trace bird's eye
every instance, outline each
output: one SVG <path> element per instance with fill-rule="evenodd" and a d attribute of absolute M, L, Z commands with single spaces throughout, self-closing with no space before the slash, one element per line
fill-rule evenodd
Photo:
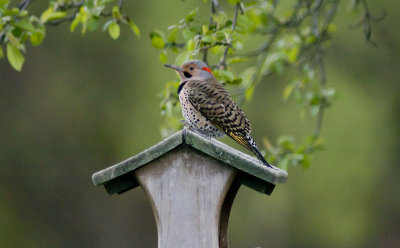
<path fill-rule="evenodd" d="M 194 70 L 194 67 L 190 67 L 189 70 Z"/>

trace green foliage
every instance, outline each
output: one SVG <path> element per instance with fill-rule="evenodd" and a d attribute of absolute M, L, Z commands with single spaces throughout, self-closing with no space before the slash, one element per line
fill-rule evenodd
<path fill-rule="evenodd" d="M 269 83 L 265 78 L 273 74 L 282 75 L 289 71 L 291 76 L 282 92 L 283 101 L 295 100 L 298 104 L 301 115 L 316 119 L 313 133 L 298 145 L 291 136 L 283 135 L 272 145 L 265 137 L 264 142 L 266 153 L 270 160 L 284 168 L 301 164 L 307 168 L 312 153 L 321 146 L 320 132 L 325 108 L 330 107 L 335 98 L 336 90 L 327 86 L 327 82 L 324 63 L 324 52 L 329 46 L 330 38 L 337 28 L 333 22 L 340 0 L 298 0 L 284 11 L 278 11 L 278 1 L 268 0 L 260 0 L 245 2 L 238 0 L 228 0 L 224 10 L 217 0 L 203 2 L 212 5 L 209 16 L 199 16 L 198 7 L 190 12 L 175 24 L 170 26 L 167 31 L 155 30 L 150 33 L 151 45 L 160 51 L 159 59 L 163 63 L 174 57 L 174 63 L 179 65 L 189 59 L 201 59 L 210 64 L 216 78 L 232 90 L 233 95 L 239 105 L 251 100 L 256 89 L 260 83 Z M 114 40 L 119 38 L 122 24 L 129 26 L 133 33 L 139 37 L 140 33 L 138 26 L 122 10 L 122 1 L 110 0 L 50 0 L 48 8 L 43 11 L 39 18 L 28 13 L 29 0 L 24 0 L 17 6 L 12 6 L 9 0 L 0 0 L 0 59 L 6 53 L 9 63 L 15 70 L 20 71 L 25 61 L 26 45 L 28 39 L 33 46 L 39 46 L 46 36 L 46 26 L 53 26 L 65 22 L 70 22 L 70 31 L 74 32 L 79 26 L 82 34 L 96 30 L 101 26 Z M 169 81 L 161 94 L 161 109 L 167 120 L 162 129 L 164 136 L 181 127 L 181 116 L 176 91 L 179 81 Z M 371 22 L 379 21 L 383 16 L 377 18 L 370 13 L 366 0 L 353 0 L 353 8 L 363 6 L 364 14 L 355 27 L 362 26 L 366 40 L 371 44 L 375 44 L 371 39 Z"/>
<path fill-rule="evenodd" d="M 8 0 L 2 0 L 0 3 L 0 44 L 4 44 L 6 47 L 7 58 L 10 64 L 15 70 L 20 71 L 25 60 L 23 52 L 26 52 L 26 48 L 25 43 L 29 38 L 34 45 L 41 43 L 40 34 L 43 34 L 43 25 L 41 24 L 39 19 L 33 16 L 29 16 L 27 11 L 14 7 L 10 8 Z M 0 53 L 0 58 L 3 58 L 3 47 Z"/>
<path fill-rule="evenodd" d="M 7 46 L 7 56 L 10 63 L 15 70 L 20 71 L 21 71 L 25 58 L 24 57 L 21 53 L 18 48 L 11 43 L 8 43 Z"/>
<path fill-rule="evenodd" d="M 120 29 L 119 25 L 115 22 L 111 22 L 108 26 L 108 31 L 110 35 L 111 38 L 115 40 L 116 38 L 117 40 L 120 34 Z"/>
<path fill-rule="evenodd" d="M 84 34 L 88 31 L 96 31 L 100 25 L 102 20 L 107 20 L 103 26 L 103 30 L 107 30 L 112 39 L 117 39 L 120 35 L 120 24 L 128 25 L 136 36 L 140 37 L 140 31 L 136 24 L 120 10 L 122 6 L 114 5 L 117 1 L 115 0 L 86 0 L 82 1 L 74 0 L 53 0 L 49 1 L 49 7 L 41 13 L 40 18 L 34 15 L 30 15 L 26 9 L 30 2 L 25 0 L 16 7 L 11 6 L 10 0 L 0 0 L 0 45 L 7 46 L 7 58 L 10 64 L 15 70 L 20 71 L 25 60 L 24 55 L 26 51 L 26 43 L 28 39 L 33 46 L 37 46 L 41 44 L 46 36 L 46 26 L 52 26 L 57 25 L 63 22 L 71 22 L 70 27 L 71 33 L 79 26 L 81 26 L 81 33 Z M 0 58 L 3 58 L 3 48 L 0 47 Z M 111 9 L 111 13 L 108 13 L 109 9 Z"/>
<path fill-rule="evenodd" d="M 156 30 L 152 32 L 151 31 L 150 36 L 152 44 L 153 47 L 159 49 L 163 49 L 165 45 L 164 39 L 163 36 L 164 36 L 163 33 L 157 30 Z"/>
<path fill-rule="evenodd" d="M 230 4 L 223 10 L 217 1 L 211 1 L 211 12 L 209 17 L 198 16 L 198 9 L 193 10 L 178 22 L 168 28 L 168 36 L 160 31 L 151 32 L 152 45 L 156 48 L 161 50 L 160 61 L 165 63 L 169 57 L 175 57 L 174 63 L 180 65 L 186 60 L 195 58 L 203 60 L 210 65 L 216 78 L 224 84 L 229 85 L 236 100 L 241 105 L 252 99 L 254 91 L 260 83 L 270 83 L 264 78 L 273 74 L 281 75 L 290 68 L 294 68 L 295 73 L 284 88 L 282 93 L 284 101 L 294 98 L 299 105 L 301 115 L 308 113 L 309 118 L 316 118 L 314 132 L 300 144 L 296 144 L 293 137 L 285 135 L 278 138 L 274 146 L 265 137 L 264 144 L 268 158 L 274 163 L 281 167 L 286 169 L 290 166 L 301 165 L 308 168 L 312 153 L 321 148 L 322 141 L 319 137 L 323 118 L 324 109 L 331 105 L 335 97 L 336 92 L 334 88 L 328 88 L 327 83 L 323 57 L 324 51 L 329 45 L 330 38 L 336 29 L 333 20 L 339 5 L 339 0 L 307 1 L 299 0 L 282 14 L 277 11 L 279 1 L 260 0 L 248 2 L 244 2 L 237 0 L 226 0 Z M 162 93 L 161 109 L 167 120 L 162 133 L 169 134 L 182 126 L 177 120 L 182 118 L 180 112 L 176 90 L 178 82 L 168 83 Z M 251 47 L 244 44 L 253 43 Z"/>

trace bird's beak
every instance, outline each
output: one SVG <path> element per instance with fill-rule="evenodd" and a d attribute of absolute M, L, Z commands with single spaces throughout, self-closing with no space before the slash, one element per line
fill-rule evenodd
<path fill-rule="evenodd" d="M 182 71 L 184 71 L 181 67 L 173 65 L 163 65 L 168 68 L 173 69 L 179 72 Z"/>

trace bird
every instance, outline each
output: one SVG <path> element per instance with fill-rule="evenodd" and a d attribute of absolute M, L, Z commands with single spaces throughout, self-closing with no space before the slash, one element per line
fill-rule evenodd
<path fill-rule="evenodd" d="M 218 138 L 227 135 L 245 148 L 252 152 L 265 166 L 273 168 L 264 158 L 251 135 L 251 126 L 250 122 L 242 110 L 233 100 L 229 93 L 224 88 L 222 84 L 216 79 L 208 65 L 204 62 L 200 60 L 187 60 L 182 66 L 170 65 L 163 65 L 166 67 L 175 70 L 180 77 L 180 81 L 177 92 L 181 106 L 185 126 L 194 131 L 204 136 L 211 138 Z"/>

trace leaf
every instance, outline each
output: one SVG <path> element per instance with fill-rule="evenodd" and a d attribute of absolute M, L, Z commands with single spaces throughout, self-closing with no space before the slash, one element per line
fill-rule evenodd
<path fill-rule="evenodd" d="M 294 87 L 294 86 L 290 84 L 286 86 L 283 92 L 283 97 L 284 101 L 288 101 L 287 100 L 293 91 Z"/>
<path fill-rule="evenodd" d="M 60 19 L 66 17 L 67 13 L 63 11 L 53 11 L 55 10 L 51 7 L 42 13 L 42 14 L 40 18 L 40 22 L 43 24 L 49 21 Z"/>
<path fill-rule="evenodd" d="M 36 31 L 38 32 L 34 32 L 30 37 L 30 41 L 32 44 L 32 45 L 36 46 L 40 45 L 45 37 L 45 36 L 44 32 L 40 31 Z"/>
<path fill-rule="evenodd" d="M 97 17 L 95 16 L 91 18 L 90 18 L 87 23 L 88 32 L 89 31 L 94 31 L 98 28 L 100 21 L 101 20 Z"/>
<path fill-rule="evenodd" d="M 331 98 L 335 96 L 336 92 L 337 91 L 333 88 L 330 88 L 326 89 L 322 89 L 321 92 L 322 95 L 327 98 Z"/>
<path fill-rule="evenodd" d="M 265 136 L 263 138 L 263 143 L 267 150 L 270 151 L 273 149 L 274 149 L 274 148 L 269 139 Z"/>
<path fill-rule="evenodd" d="M 309 104 L 312 105 L 319 105 L 322 99 L 319 95 L 315 94 L 314 93 L 310 91 L 311 92 L 308 92 L 307 96 L 310 100 Z"/>
<path fill-rule="evenodd" d="M 131 20 L 130 21 L 130 18 L 128 22 L 132 30 L 137 37 L 140 37 L 140 30 L 136 24 Z"/>
<path fill-rule="evenodd" d="M 288 54 L 288 56 L 289 62 L 294 63 L 297 59 L 299 52 L 299 47 L 294 47 L 293 50 L 292 48 Z"/>
<path fill-rule="evenodd" d="M 4 53 L 2 48 L 0 45 L 0 58 L 3 58 L 4 57 Z"/>
<path fill-rule="evenodd" d="M 219 31 L 215 33 L 215 35 L 218 41 L 223 41 L 225 38 L 225 33 L 221 31 Z"/>
<path fill-rule="evenodd" d="M 313 106 L 310 108 L 310 112 L 312 116 L 315 116 L 319 113 L 320 107 L 319 105 L 315 105 L 317 106 Z"/>
<path fill-rule="evenodd" d="M 207 35 L 203 35 L 201 38 L 202 42 L 208 43 L 212 43 L 214 41 L 213 36 Z"/>
<path fill-rule="evenodd" d="M 15 23 L 14 26 L 18 27 L 25 30 L 32 32 L 35 32 L 36 31 L 34 26 L 31 24 L 33 23 L 23 20 L 20 21 Z"/>
<path fill-rule="evenodd" d="M 237 40 L 234 42 L 233 43 L 233 47 L 238 50 L 242 50 L 244 46 L 243 43 Z"/>
<path fill-rule="evenodd" d="M 195 43 L 193 39 L 190 39 L 187 44 L 187 50 L 189 51 L 193 51 L 195 48 Z"/>
<path fill-rule="evenodd" d="M 316 42 L 317 39 L 316 38 L 314 35 L 309 35 L 311 36 L 306 37 L 305 42 L 308 46 L 309 45 L 315 42 Z"/>
<path fill-rule="evenodd" d="M 1 8 L 5 9 L 9 3 L 9 0 L 0 0 L 0 8 Z"/>
<path fill-rule="evenodd" d="M 304 154 L 298 153 L 294 153 L 286 156 L 289 158 L 290 163 L 291 164 L 289 165 L 296 166 L 302 163 L 304 159 Z"/>
<path fill-rule="evenodd" d="M 80 23 L 80 16 L 78 13 L 75 17 L 75 18 L 71 23 L 70 28 L 70 32 L 73 32 L 78 24 Z"/>
<path fill-rule="evenodd" d="M 304 156 L 302 161 L 301 162 L 303 168 L 309 168 L 310 166 L 310 156 L 306 154 L 302 155 Z"/>
<path fill-rule="evenodd" d="M 195 17 L 197 10 L 198 12 L 198 8 L 196 8 L 196 9 L 190 12 L 185 18 L 186 21 L 189 22 L 193 21 L 194 19 L 194 15 Z"/>
<path fill-rule="evenodd" d="M 313 80 L 315 76 L 315 72 L 309 64 L 305 64 L 303 67 L 303 72 L 307 78 L 307 79 L 311 81 L 312 80 Z"/>
<path fill-rule="evenodd" d="M 248 60 L 248 58 L 242 57 L 233 57 L 228 59 L 228 64 L 231 64 L 244 62 Z"/>
<path fill-rule="evenodd" d="M 278 145 L 286 150 L 293 150 L 295 146 L 294 145 L 294 138 L 291 136 L 283 135 L 285 136 L 280 136 L 277 141 Z"/>
<path fill-rule="evenodd" d="M 327 31 L 330 32 L 336 32 L 337 31 L 337 27 L 334 23 L 330 23 L 327 27 Z"/>
<path fill-rule="evenodd" d="M 227 70 L 216 70 L 214 73 L 216 77 L 220 80 L 225 81 L 233 81 L 235 78 L 232 72 Z"/>
<path fill-rule="evenodd" d="M 192 32 L 188 29 L 184 29 L 182 32 L 182 35 L 185 40 L 193 39 L 195 35 L 196 34 Z"/>
<path fill-rule="evenodd" d="M 8 43 L 7 46 L 7 57 L 9 62 L 14 69 L 20 72 L 24 63 L 25 59 L 23 55 L 19 50 L 17 50 L 19 49 L 10 43 Z"/>
<path fill-rule="evenodd" d="M 14 6 L 11 10 L 11 12 L 13 15 L 17 15 L 19 12 L 19 8 L 15 7 Z"/>
<path fill-rule="evenodd" d="M 210 50 L 212 54 L 216 55 L 217 54 L 222 54 L 224 49 L 224 48 L 225 47 L 221 46 L 217 45 L 219 46 L 215 46 L 209 49 Z"/>
<path fill-rule="evenodd" d="M 22 17 L 26 17 L 28 15 L 28 11 L 27 10 L 23 10 L 19 12 L 19 16 Z M 1 6 L 1 2 L 0 4 Z"/>
<path fill-rule="evenodd" d="M 207 34 L 209 30 L 209 26 L 207 25 L 202 25 L 202 31 L 204 35 Z"/>
<path fill-rule="evenodd" d="M 320 137 L 316 139 L 313 143 L 313 145 L 312 143 L 314 149 L 317 150 L 323 150 L 324 141 L 323 138 Z"/>
<path fill-rule="evenodd" d="M 282 74 L 284 67 L 283 63 L 281 62 L 283 61 L 278 60 L 276 61 L 271 65 L 271 69 L 274 73 L 275 72 L 279 74 Z"/>
<path fill-rule="evenodd" d="M 245 100 L 247 101 L 251 99 L 253 95 L 254 89 L 255 88 L 254 84 L 252 85 L 246 89 L 245 94 Z"/>
<path fill-rule="evenodd" d="M 151 39 L 152 41 L 152 46 L 158 49 L 163 49 L 165 45 L 163 38 L 160 35 L 156 34 L 158 35 L 153 35 Z"/>
<path fill-rule="evenodd" d="M 19 47 L 21 46 L 20 40 L 16 37 L 10 32 L 7 32 L 6 34 L 7 38 L 11 44 L 18 48 Z"/>
<path fill-rule="evenodd" d="M 108 25 L 108 31 L 111 38 L 115 40 L 118 39 L 118 38 L 120 34 L 120 26 L 115 22 L 113 22 Z"/>
<path fill-rule="evenodd" d="M 82 25 L 82 29 L 80 33 L 85 34 L 87 29 L 88 23 L 87 23 L 90 16 L 92 16 L 92 15 L 88 13 L 88 11 L 86 7 L 83 6 L 79 8 L 79 12 L 75 17 L 74 21 L 72 23 L 70 28 L 72 32 L 79 23 L 83 24 Z"/>
<path fill-rule="evenodd" d="M 162 63 L 166 63 L 167 61 L 167 53 L 164 49 L 160 54 L 160 57 L 159 58 Z"/>
<path fill-rule="evenodd" d="M 102 29 L 104 30 L 102 31 L 106 31 L 107 30 L 109 25 L 115 21 L 113 20 L 109 20 L 104 24 Z"/>
<path fill-rule="evenodd" d="M 280 161 L 279 166 L 280 168 L 287 171 L 288 169 L 289 162 L 289 158 L 287 157 L 285 157 Z"/>
<path fill-rule="evenodd" d="M 233 80 L 230 80 L 226 81 L 226 83 L 232 85 L 236 85 L 240 84 L 243 80 L 241 78 L 237 78 Z"/>
<path fill-rule="evenodd" d="M 228 3 L 232 5 L 235 5 L 241 1 L 242 0 L 227 0 Z"/>
<path fill-rule="evenodd" d="M 120 12 L 120 10 L 118 6 L 117 5 L 113 7 L 112 12 L 113 17 L 117 18 L 118 19 L 121 17 Z"/>
<path fill-rule="evenodd" d="M 176 41 L 176 37 L 178 29 L 179 28 L 173 28 L 170 33 L 167 40 L 169 43 L 175 42 Z"/>

